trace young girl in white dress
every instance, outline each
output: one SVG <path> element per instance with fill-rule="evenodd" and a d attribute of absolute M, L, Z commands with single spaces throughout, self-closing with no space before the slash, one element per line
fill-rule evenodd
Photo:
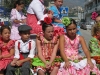
<path fill-rule="evenodd" d="M 10 18 L 12 27 L 11 30 L 11 37 L 10 38 L 14 40 L 16 40 L 20 39 L 20 37 L 18 31 L 18 26 L 22 25 L 22 24 L 26 23 L 26 18 L 22 12 L 22 10 L 24 6 L 24 2 L 21 0 L 17 0 L 14 5 L 15 5 L 13 9 L 12 8 Z"/>

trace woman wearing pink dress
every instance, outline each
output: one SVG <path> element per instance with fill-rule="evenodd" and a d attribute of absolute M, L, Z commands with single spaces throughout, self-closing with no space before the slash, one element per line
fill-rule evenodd
<path fill-rule="evenodd" d="M 27 11 L 27 24 L 32 27 L 32 30 L 31 31 L 32 34 L 37 34 L 39 33 L 42 32 L 42 28 L 40 24 L 39 21 L 44 20 L 45 17 L 47 17 L 47 16 L 51 18 L 53 17 L 52 13 L 47 13 L 47 14 L 45 14 L 44 0 L 32 0 L 32 2 L 30 4 Z M 63 28 L 60 28 L 60 27 L 55 27 L 55 30 L 56 30 L 61 33 L 61 34 L 64 33 Z M 62 33 L 61 32 L 62 32 Z"/>
<path fill-rule="evenodd" d="M 60 36 L 60 42 L 59 40 L 60 45 L 60 49 L 61 55 L 64 61 L 65 62 L 61 63 L 61 66 L 58 72 L 58 75 L 90 75 L 90 72 L 97 74 L 95 75 L 100 75 L 100 71 L 99 70 L 96 66 L 95 60 L 91 59 L 90 53 L 86 45 L 85 41 L 83 37 L 76 34 L 77 28 L 77 26 L 75 20 L 71 19 L 67 17 L 63 18 L 62 21 L 63 23 L 66 27 L 67 32 L 66 35 L 64 35 Z M 87 57 L 83 57 L 80 55 L 78 53 L 79 44 L 83 45 L 82 46 L 82 48 L 86 56 Z"/>
<path fill-rule="evenodd" d="M 11 19 L 10 17 L 12 26 L 11 30 L 11 34 L 10 38 L 13 40 L 17 40 L 21 38 L 20 37 L 18 30 L 18 26 L 25 24 L 26 22 L 26 20 L 25 22 L 26 18 L 22 12 L 22 10 L 24 6 L 24 2 L 22 0 L 18 0 L 17 2 L 16 0 L 15 6 L 11 11 L 11 16 L 10 14 Z"/>
<path fill-rule="evenodd" d="M 14 41 L 12 40 L 10 40 L 10 32 L 11 32 L 10 28 L 6 26 L 2 26 L 0 32 L 1 32 L 0 35 L 1 33 L 0 44 L 0 75 L 4 75 L 4 71 L 9 63 L 13 60 L 14 48 Z"/>

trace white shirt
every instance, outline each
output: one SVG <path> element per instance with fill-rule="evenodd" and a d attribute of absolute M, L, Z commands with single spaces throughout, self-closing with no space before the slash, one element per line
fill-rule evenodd
<path fill-rule="evenodd" d="M 33 58 L 35 54 L 35 49 L 36 45 L 34 41 L 32 40 L 28 40 L 28 41 L 24 43 L 22 40 L 17 40 L 15 43 L 15 54 L 14 58 L 18 58 L 19 60 L 20 56 L 20 54 L 19 56 L 20 52 L 24 53 L 28 53 L 29 52 L 29 53 L 28 57 Z M 31 41 L 31 49 L 29 51 L 29 42 Z M 18 48 L 18 44 L 20 41 L 20 51 Z"/>
<path fill-rule="evenodd" d="M 29 6 L 27 10 L 27 13 L 31 14 L 35 14 L 39 21 L 42 20 L 44 20 L 44 17 L 48 16 L 46 15 L 48 14 L 44 15 L 45 6 L 44 8 L 44 5 L 38 0 L 32 0 L 32 1 Z"/>
<path fill-rule="evenodd" d="M 26 19 L 26 18 L 23 13 L 24 12 L 20 11 L 18 12 L 15 8 L 11 10 L 10 19 L 13 25 L 14 24 L 17 26 L 22 25 L 22 23 L 18 24 L 15 23 L 12 21 L 16 19 L 21 21 L 22 19 Z"/>

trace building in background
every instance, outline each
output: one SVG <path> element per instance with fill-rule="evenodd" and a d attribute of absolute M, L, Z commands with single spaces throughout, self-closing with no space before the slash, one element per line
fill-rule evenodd
<path fill-rule="evenodd" d="M 96 11 L 97 12 L 100 14 L 100 0 L 85 0 L 85 7 L 84 5 L 85 9 L 85 17 L 86 21 L 93 22 L 93 19 L 92 21 L 91 16 L 92 12 Z"/>
<path fill-rule="evenodd" d="M 53 4 L 54 6 L 54 0 L 49 0 L 48 3 L 49 4 L 48 7 L 52 6 Z"/>
<path fill-rule="evenodd" d="M 74 6 L 76 7 L 71 7 L 73 8 L 69 7 L 69 11 L 68 16 L 74 19 L 76 19 L 76 21 L 80 21 L 84 19 L 84 11 L 83 7 L 79 6 Z"/>
<path fill-rule="evenodd" d="M 70 7 L 66 5 L 62 6 L 63 11 L 62 9 L 61 12 L 63 15 L 64 16 L 68 16 L 78 21 L 82 21 L 80 20 L 84 19 L 84 11 L 83 7 L 80 6 Z M 54 5 L 54 0 L 50 0 L 46 1 L 48 0 L 44 0 L 46 5 L 47 4 L 49 5 L 47 7 Z M 47 1 L 48 3 L 45 2 Z M 68 9 L 65 9 L 66 8 Z"/>
<path fill-rule="evenodd" d="M 0 15 L 1 17 L 4 13 L 4 0 L 0 0 Z"/>
<path fill-rule="evenodd" d="M 4 6 L 4 0 L 0 0 L 0 6 Z"/>

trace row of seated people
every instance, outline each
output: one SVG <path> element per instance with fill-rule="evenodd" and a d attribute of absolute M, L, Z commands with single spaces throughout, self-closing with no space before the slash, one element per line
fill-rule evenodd
<path fill-rule="evenodd" d="M 46 72 L 50 73 L 50 75 L 64 75 L 68 74 L 79 75 L 90 75 L 90 73 L 91 71 L 97 75 L 100 75 L 100 71 L 99 70 L 96 66 L 96 64 L 95 60 L 91 59 L 91 57 L 88 49 L 86 45 L 83 37 L 76 34 L 77 28 L 77 26 L 75 20 L 71 19 L 70 20 L 70 24 L 65 24 L 67 32 L 65 35 L 57 36 L 55 35 L 54 37 L 54 28 L 52 24 L 44 23 L 42 24 L 43 34 L 37 35 L 36 42 L 36 44 L 33 40 L 29 39 L 30 37 L 30 30 L 32 29 L 30 26 L 26 25 L 22 25 L 18 27 L 18 30 L 21 37 L 21 39 L 15 42 L 12 40 L 10 40 L 10 28 L 7 26 L 2 26 L 0 30 L 1 35 L 0 46 L 1 53 L 0 58 L 0 68 L 1 74 L 4 74 L 4 70 L 6 69 L 6 74 L 4 75 L 20 75 L 18 74 L 26 75 L 30 75 L 30 71 L 31 65 L 33 66 L 33 70 L 39 74 L 37 75 L 45 75 Z M 79 44 L 81 44 L 83 50 L 86 56 L 87 57 L 82 57 L 78 52 Z M 60 49 L 60 51 L 61 57 L 56 55 L 58 49 Z M 35 48 L 37 48 L 38 55 L 35 55 Z M 67 18 L 67 20 L 68 22 L 69 18 Z M 13 56 L 14 54 L 14 58 Z"/>
<path fill-rule="evenodd" d="M 0 62 L 1 66 L 0 73 L 3 74 L 3 70 L 6 69 L 6 75 L 13 75 L 17 73 L 21 73 L 23 75 L 29 75 L 30 64 L 29 60 L 33 59 L 32 64 L 36 68 L 39 75 L 44 75 L 45 71 L 50 71 L 51 75 L 57 75 L 55 74 L 62 75 L 67 74 L 80 75 L 84 74 L 85 75 L 89 75 L 90 73 L 90 71 L 92 71 L 98 75 L 100 75 L 99 70 L 97 69 L 95 61 L 90 59 L 90 55 L 86 45 L 85 46 L 84 38 L 78 35 L 76 35 L 77 26 L 75 21 L 73 20 L 69 21 L 68 17 L 66 22 L 64 22 L 65 30 L 67 30 L 67 33 L 64 35 L 60 36 L 58 40 L 57 38 L 59 37 L 55 37 L 53 35 L 53 28 L 52 24 L 45 23 L 44 22 L 42 26 L 43 35 L 41 35 L 37 36 L 36 43 L 35 45 L 35 42 L 33 40 L 29 40 L 30 31 L 30 27 L 28 31 L 22 29 L 26 29 L 29 27 L 21 27 L 20 29 L 20 25 L 23 23 L 25 23 L 25 20 L 23 20 L 27 17 L 21 16 L 20 15 L 19 10 L 21 11 L 21 9 L 16 9 L 20 7 L 21 6 L 22 8 L 24 3 L 22 1 L 21 3 L 18 1 L 11 13 L 11 21 L 13 22 L 12 27 L 11 36 L 13 36 L 17 38 L 15 33 L 18 33 L 17 28 L 18 25 L 19 27 L 19 34 L 20 34 L 21 38 L 20 40 L 16 41 L 14 46 L 13 47 L 14 43 L 12 40 L 9 40 L 10 34 L 10 29 L 8 28 L 1 28 L 1 38 L 2 36 L 1 43 L 1 60 Z M 32 21 L 30 25 L 32 26 L 33 32 L 38 29 L 42 27 L 38 25 L 36 29 L 37 19 L 39 17 L 44 17 L 40 16 L 37 17 L 37 12 L 36 15 L 34 11 L 33 10 L 31 14 L 29 9 L 29 11 L 27 16 L 28 21 Z M 80 43 L 87 58 L 88 59 L 85 59 L 78 54 L 78 50 L 79 44 Z M 31 4 L 36 10 L 35 6 L 36 4 L 40 4 L 43 3 L 38 1 L 41 1 L 42 0 L 33 0 Z M 60 53 L 62 58 L 57 57 L 56 58 L 56 53 L 59 47 L 60 49 Z M 37 47 L 38 57 L 35 56 L 35 47 Z M 16 67 L 21 67 L 17 70 L 19 71 L 15 73 Z M 59 17 L 58 16 L 54 16 L 55 20 Z M 63 60 L 66 63 L 61 63 L 63 58 Z M 14 60 L 12 56 L 12 55 L 14 54 Z M 59 16 L 59 10 L 58 12 L 56 11 L 58 14 Z M 59 65 L 58 61 L 59 63 L 60 61 L 61 65 Z M 38 2 L 38 3 L 33 4 L 35 3 L 33 2 Z M 45 9 L 41 7 L 43 10 Z M 58 10 L 55 6 L 56 10 Z M 57 0 L 55 0 L 56 3 Z M 44 4 L 40 5 L 43 6 L 43 5 Z M 49 14 L 48 14 L 49 16 L 51 15 Z M 20 31 L 20 30 L 24 30 L 22 31 Z M 32 18 L 33 15 L 33 20 Z M 37 10 L 39 10 L 38 8 Z M 31 43 L 29 42 L 31 41 Z M 4 64 L 5 62 L 5 66 Z M 20 59 L 22 60 L 19 60 Z"/>

